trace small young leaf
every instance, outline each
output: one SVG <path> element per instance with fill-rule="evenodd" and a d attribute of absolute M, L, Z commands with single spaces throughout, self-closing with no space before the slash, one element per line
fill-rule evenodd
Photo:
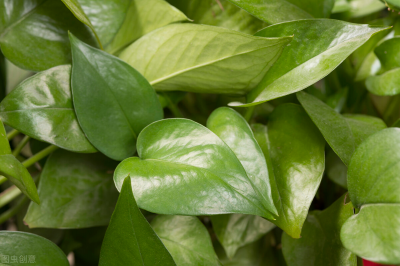
<path fill-rule="evenodd" d="M 175 266 L 176 264 L 168 251 L 142 214 L 136 204 L 132 191 L 130 178 L 128 176 L 123 183 L 122 189 L 117 204 L 106 233 L 101 249 L 99 266 L 141 265 L 146 266 Z"/>
<path fill-rule="evenodd" d="M 292 37 L 272 38 L 265 38 L 252 36 L 222 28 L 203 25 L 187 24 L 173 24 L 154 31 L 141 38 L 123 51 L 120 57 L 145 76 L 157 91 L 168 91 L 179 90 L 204 93 L 215 93 L 244 94 L 257 85 L 267 71 L 279 57 L 282 51 L 290 41 Z"/>
<path fill-rule="evenodd" d="M 33 138 L 50 143 L 57 146 L 70 151 L 86 153 L 95 152 L 96 150 L 90 143 L 79 126 L 73 107 L 71 93 L 70 79 L 71 65 L 63 65 L 39 73 L 34 76 L 27 79 L 15 88 L 0 104 L 0 118 L 7 124 L 25 134 Z"/>
<path fill-rule="evenodd" d="M 61 249 L 56 245 L 52 242 L 40 236 L 28 233 L 22 232 L 0 231 L 0 250 L 3 255 L 8 255 L 10 260 L 11 255 L 20 255 L 26 257 L 26 263 L 32 263 L 43 266 L 68 266 L 70 265 L 65 255 Z M 24 265 L 24 263 L 18 264 L 20 263 L 14 264 L 11 265 Z"/>
<path fill-rule="evenodd" d="M 376 95 L 385 96 L 390 96 L 400 94 L 400 68 L 396 68 L 391 70 L 390 70 L 380 75 L 368 77 L 366 81 L 367 90 Z"/>
<path fill-rule="evenodd" d="M 122 160 L 134 154 L 136 147 L 136 140 L 139 133 L 146 125 L 163 118 L 163 110 L 154 90 L 147 81 L 137 71 L 121 60 L 104 52 L 89 46 L 79 40 L 71 34 L 70 36 L 72 49 L 73 59 L 71 82 L 74 107 L 80 125 L 91 143 L 100 151 L 109 157 L 116 160 Z"/>
<path fill-rule="evenodd" d="M 79 154 L 58 150 L 49 157 L 42 172 L 38 189 L 41 200 L 41 205 L 31 204 L 24 219 L 30 228 L 38 227 L 45 228 L 82 228 L 107 225 L 115 206 L 118 196 L 118 192 L 112 182 L 112 172 L 116 166 L 116 162 L 100 154 Z"/>
<path fill-rule="evenodd" d="M 151 223 L 152 227 L 168 250 L 171 254 L 177 265 L 205 265 L 210 266 L 217 265 L 221 265 L 214 251 L 210 236 L 207 229 L 198 218 L 185 216 L 176 216 L 158 215 Z"/>
<path fill-rule="evenodd" d="M 400 68 L 400 36 L 399 36 L 387 40 L 381 43 L 376 47 L 374 51 L 376 55 L 379 59 L 381 63 L 384 70 L 388 71 L 396 68 Z"/>

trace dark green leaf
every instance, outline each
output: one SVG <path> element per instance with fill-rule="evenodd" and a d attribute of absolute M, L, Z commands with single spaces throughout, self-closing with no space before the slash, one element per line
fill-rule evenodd
<path fill-rule="evenodd" d="M 187 24 L 173 24 L 151 32 L 131 45 L 121 53 L 120 57 L 145 76 L 157 91 L 168 91 L 179 90 L 197 92 L 240 94 L 244 94 L 257 85 L 267 71 L 277 59 L 286 45 L 291 41 L 292 37 L 274 38 L 265 38 L 252 36 L 222 28 L 203 25 Z M 224 49 L 216 49 L 216 47 L 224 47 Z"/>
<path fill-rule="evenodd" d="M 282 243 L 283 253 L 288 266 L 357 266 L 357 260 L 356 256 L 344 248 L 340 239 L 340 231 L 342 226 L 353 214 L 353 207 L 351 203 L 345 204 L 344 200 L 346 196 L 343 196 L 330 206 L 330 207 L 323 211 L 314 211 L 309 214 L 303 227 L 301 239 L 294 239 L 284 233 L 282 237 Z"/>
<path fill-rule="evenodd" d="M 337 155 L 333 150 L 329 149 L 329 151 L 327 151 L 326 162 L 326 173 L 329 179 L 333 181 L 335 183 L 346 189 L 347 189 L 347 167 Z"/>
<path fill-rule="evenodd" d="M 379 118 L 371 116 L 362 115 L 356 114 L 345 114 L 343 115 L 351 130 L 354 137 L 355 144 L 357 148 L 365 139 L 366 139 L 371 135 L 377 132 L 386 128 L 387 127 L 384 121 Z"/>
<path fill-rule="evenodd" d="M 198 218 L 185 216 L 176 216 L 158 215 L 151 223 L 152 227 L 159 237 L 174 259 L 177 265 L 186 265 L 201 266 L 205 265 L 210 266 L 217 265 L 221 265 L 217 257 L 213 248 L 210 236 L 207 229 Z"/>
<path fill-rule="evenodd" d="M 121 192 L 114 212 L 109 225 L 102 245 L 99 266 L 105 265 L 108 266 L 134 265 L 163 266 L 176 265 L 170 254 L 142 214 L 137 206 L 132 192 L 130 179 L 126 178 L 123 184 Z"/>
<path fill-rule="evenodd" d="M 36 71 L 44 70 L 59 65 L 69 63 L 71 59 L 70 50 L 70 46 L 67 31 L 72 32 L 81 39 L 91 44 L 95 44 L 95 41 L 90 30 L 74 17 L 68 9 L 61 1 L 47 0 L 29 0 L 23 1 L 5 0 L 0 3 L 0 38 L 0 46 L 3 53 L 7 58 L 16 65 L 24 69 L 30 69 Z"/>
<path fill-rule="evenodd" d="M 374 51 L 381 63 L 383 68 L 387 71 L 390 70 L 400 67 L 400 37 L 395 37 L 381 43 L 380 45 L 376 47 Z"/>
<path fill-rule="evenodd" d="M 0 104 L 0 117 L 5 123 L 27 135 L 33 138 L 53 144 L 67 150 L 86 153 L 96 151 L 94 147 L 90 144 L 79 125 L 74 111 L 71 96 L 70 77 L 71 65 L 65 65 L 56 67 L 40 73 L 24 81 L 11 92 Z"/>
<path fill-rule="evenodd" d="M 368 77 L 366 81 L 366 86 L 368 90 L 372 93 L 376 95 L 385 96 L 390 96 L 395 95 L 400 93 L 400 68 L 395 68 L 380 75 Z"/>
<path fill-rule="evenodd" d="M 17 256 L 18 261 L 20 258 L 20 256 L 24 256 L 24 260 L 26 257 L 26 264 L 31 264 L 31 263 L 42 266 L 68 266 L 70 265 L 63 251 L 52 242 L 42 237 L 32 234 L 28 233 L 5 231 L 0 231 L 0 249 L 1 253 L 5 255 L 9 255 L 9 259 L 13 256 Z M 11 265 L 25 265 L 25 263 L 20 263 L 14 264 Z"/>
<path fill-rule="evenodd" d="M 91 143 L 100 151 L 109 157 L 116 160 L 122 160 L 134 154 L 136 147 L 136 140 L 140 131 L 151 122 L 162 119 L 163 113 L 160 103 L 154 90 L 147 81 L 134 69 L 122 61 L 104 52 L 89 46 L 70 34 L 73 58 L 73 64 L 71 78 L 71 83 L 73 95 L 73 102 L 79 123 Z"/>
<path fill-rule="evenodd" d="M 115 162 L 100 154 L 79 154 L 58 150 L 51 155 L 47 161 L 41 175 L 38 191 L 42 202 L 41 205 L 31 203 L 24 221 L 32 228 L 36 227 L 53 228 L 83 228 L 96 226 L 107 225 L 109 221 L 117 200 L 118 192 L 113 184 L 112 177 L 112 172 L 116 166 Z"/>

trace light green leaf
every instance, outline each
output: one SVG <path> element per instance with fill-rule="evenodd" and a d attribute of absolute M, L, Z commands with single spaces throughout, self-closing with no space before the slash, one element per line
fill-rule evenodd
<path fill-rule="evenodd" d="M 38 192 L 42 202 L 41 205 L 31 204 L 24 219 L 30 228 L 40 227 L 45 228 L 84 228 L 98 226 L 107 225 L 115 206 L 118 196 L 118 192 L 113 184 L 112 177 L 112 173 L 117 163 L 100 154 L 79 154 L 58 150 L 49 157 L 41 174 Z"/>
<path fill-rule="evenodd" d="M 315 83 L 323 78 L 331 72 L 341 63 L 354 51 L 368 40 L 371 36 L 388 28 L 350 23 L 342 21 L 325 19 L 311 19 L 288 22 L 270 26 L 259 32 L 255 35 L 266 37 L 277 37 L 294 35 L 293 41 L 290 44 L 283 52 L 281 56 L 266 74 L 257 87 L 248 94 L 247 104 L 237 103 L 231 103 L 232 106 L 241 106 L 243 107 L 255 105 L 299 91 Z"/>
<path fill-rule="evenodd" d="M 377 76 L 371 76 L 367 78 L 366 82 L 366 86 L 368 90 L 372 93 L 376 95 L 385 96 L 389 96 L 396 95 L 400 93 L 400 68 L 396 68 Z"/>
<path fill-rule="evenodd" d="M 125 177 L 130 176 L 134 193 L 141 208 L 155 213 L 166 214 L 193 215 L 239 213 L 263 216 L 271 216 L 265 208 L 245 170 L 240 162 L 233 152 L 221 139 L 208 129 L 192 121 L 184 119 L 169 119 L 156 122 L 145 128 L 139 135 L 137 146 L 137 150 L 140 158 L 135 157 L 124 160 L 117 168 L 114 174 L 115 185 L 120 190 Z"/>
<path fill-rule="evenodd" d="M 385 9 L 385 5 L 381 2 L 378 0 L 351 0 L 350 3 L 352 7 L 352 8 L 349 15 L 351 18 L 355 18 L 364 17 L 374 13 L 382 10 Z"/>
<path fill-rule="evenodd" d="M 198 218 L 185 216 L 176 216 L 158 215 L 151 223 L 152 227 L 168 250 L 171 254 L 178 266 L 185 265 L 201 266 L 205 265 L 209 266 L 216 265 L 221 265 L 217 257 L 213 248 L 210 236 L 207 229 Z"/>
<path fill-rule="evenodd" d="M 126 178 L 123 184 L 121 192 L 115 209 L 102 244 L 99 265 L 102 266 L 140 265 L 147 266 L 172 266 L 176 265 L 172 257 L 159 238 L 153 230 L 137 206 L 132 191 L 129 178 Z"/>
<path fill-rule="evenodd" d="M 52 242 L 40 236 L 28 233 L 7 231 L 0 231 L 0 249 L 2 254 L 11 256 L 18 255 L 18 260 L 20 255 L 26 256 L 27 264 L 33 263 L 38 265 L 45 266 L 68 266 L 70 265 L 63 251 Z M 11 264 L 14 265 L 24 265 L 24 263 L 19 264 Z"/>
<path fill-rule="evenodd" d="M 330 14 L 335 2 L 334 0 L 312 0 L 308 1 L 298 0 L 228 0 L 258 18 L 268 23 L 273 24 L 300 19 L 319 18 L 329 17 Z"/>
<path fill-rule="evenodd" d="M 363 206 L 358 214 L 352 217 L 343 225 L 340 236 L 344 246 L 349 250 L 361 257 L 371 261 L 387 264 L 400 264 L 400 204 L 373 204 Z"/>
<path fill-rule="evenodd" d="M 376 47 L 374 51 L 381 63 L 383 68 L 387 71 L 390 70 L 400 67 L 400 36 L 399 36 L 387 40 L 383 42 L 378 46 Z"/>
<path fill-rule="evenodd" d="M 116 160 L 122 160 L 135 154 L 136 140 L 139 133 L 146 125 L 163 118 L 163 111 L 154 89 L 149 84 L 137 71 L 121 60 L 104 52 L 89 46 L 70 34 L 73 58 L 73 62 L 71 78 L 71 83 L 73 95 L 73 101 L 78 121 L 90 142 L 100 151 L 109 157 Z"/>
<path fill-rule="evenodd" d="M 97 150 L 90 144 L 79 125 L 73 107 L 71 93 L 70 79 L 71 65 L 63 65 L 39 73 L 34 76 L 27 79 L 15 88 L 0 104 L 0 118 L 7 124 L 25 134 L 33 138 L 50 143 L 67 150 L 86 153 L 94 152 Z"/>
<path fill-rule="evenodd" d="M 274 38 L 265 38 L 252 36 L 222 28 L 203 25 L 187 24 L 173 24 L 151 32 L 134 43 L 122 52 L 120 57 L 145 76 L 157 91 L 170 91 L 179 90 L 206 93 L 226 93 L 243 95 L 258 84 L 264 75 L 280 55 L 283 49 L 290 41 L 292 37 Z"/>
<path fill-rule="evenodd" d="M 3 53 L 8 59 L 16 65 L 24 69 L 39 71 L 70 62 L 71 58 L 70 46 L 67 32 L 69 31 L 73 33 L 81 39 L 90 44 L 95 45 L 95 41 L 89 29 L 77 19 L 73 15 L 61 1 L 47 0 L 29 0 L 23 1 L 5 0 L 0 3 L 0 38 L 0 46 Z"/>
<path fill-rule="evenodd" d="M 259 125 L 254 128 L 256 139 L 260 145 L 264 153 L 268 166 L 270 178 L 271 183 L 272 191 L 273 198 L 277 208 L 279 216 L 273 222 L 291 236 L 299 239 L 302 226 L 307 216 L 309 208 L 321 181 L 324 170 L 325 162 L 325 157 L 324 153 L 325 143 L 322 137 L 302 107 L 292 104 L 283 104 L 278 106 L 270 116 L 268 126 L 268 132 L 267 128 Z"/>
<path fill-rule="evenodd" d="M 275 227 L 275 225 L 268 221 L 260 217 L 256 216 L 237 214 L 229 214 L 225 215 L 218 215 L 210 217 L 212 222 L 213 228 L 220 242 L 224 248 L 228 258 L 232 259 L 235 255 L 238 249 L 256 241 Z"/>
<path fill-rule="evenodd" d="M 400 12 L 400 1 L 398 0 L 381 0 L 381 1 L 385 2 L 390 10 L 392 10 L 392 9 L 396 12 Z"/>
<path fill-rule="evenodd" d="M 332 10 L 332 14 L 344 12 L 351 10 L 351 5 L 349 1 L 350 0 L 336 0 L 334 6 Z"/>
<path fill-rule="evenodd" d="M 5 129 L 3 124 L 1 120 L 0 121 L 0 156 L 3 155 L 10 154 L 12 153 L 11 150 L 10 146 Z"/>
<path fill-rule="evenodd" d="M 381 130 L 385 129 L 387 127 L 385 123 L 382 119 L 376 117 L 356 114 L 344 114 L 343 116 L 348 124 L 353 134 L 356 147 L 357 147 L 366 139 L 370 136 Z"/>

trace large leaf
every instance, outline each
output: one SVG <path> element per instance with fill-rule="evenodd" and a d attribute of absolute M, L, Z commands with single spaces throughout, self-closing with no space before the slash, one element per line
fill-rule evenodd
<path fill-rule="evenodd" d="M 254 135 L 250 127 L 244 118 L 238 113 L 232 109 L 225 107 L 221 107 L 214 111 L 207 120 L 207 127 L 226 143 L 235 154 L 243 166 L 247 174 L 247 175 L 254 185 L 254 189 L 258 193 L 259 197 L 267 210 L 276 216 L 278 214 L 272 198 L 271 187 L 267 164 L 262 150 L 254 137 Z M 270 218 L 274 219 L 274 215 Z"/>
<path fill-rule="evenodd" d="M 272 195 L 277 208 L 279 216 L 272 222 L 281 228 L 292 237 L 299 238 L 302 226 L 307 216 L 309 208 L 321 181 L 325 163 L 325 157 L 324 153 L 325 143 L 322 137 L 302 107 L 294 104 L 284 104 L 278 106 L 270 116 L 268 126 L 268 132 L 266 127 L 258 126 L 254 127 L 255 136 L 263 151 L 267 162 L 273 184 Z"/>
<path fill-rule="evenodd" d="M 309 214 L 303 227 L 301 239 L 294 239 L 284 233 L 282 237 L 282 243 L 283 253 L 288 266 L 357 266 L 357 260 L 356 256 L 344 248 L 340 239 L 340 231 L 342 226 L 353 214 L 353 207 L 351 203 L 345 204 L 345 196 L 343 196 L 330 206 L 330 207 L 323 211 L 314 211 Z"/>
<path fill-rule="evenodd" d="M 361 257 L 371 261 L 388 264 L 400 264 L 400 204 L 373 204 L 363 206 L 358 214 L 352 217 L 343 225 L 340 236 L 344 246 Z"/>
<path fill-rule="evenodd" d="M 299 20 L 299 19 L 320 18 L 329 17 L 330 14 L 335 2 L 334 0 L 313 0 L 309 1 L 299 0 L 228 0 L 231 2 L 241 8 L 242 8 L 251 14 L 260 19 L 271 24 L 274 24 L 286 21 Z"/>
<path fill-rule="evenodd" d="M 246 245 L 254 242 L 260 239 L 264 235 L 274 228 L 276 226 L 268 221 L 260 217 L 256 216 L 237 214 L 227 214 L 225 215 L 218 215 L 210 217 L 212 222 L 213 228 L 220 242 L 224 248 L 228 258 L 232 259 L 236 253 L 238 249 Z"/>
<path fill-rule="evenodd" d="M 122 52 L 120 57 L 145 76 L 157 91 L 168 91 L 179 90 L 196 92 L 244 94 L 257 85 L 267 71 L 280 55 L 283 49 L 290 41 L 292 37 L 274 38 L 265 38 L 252 36 L 222 28 L 203 25 L 187 24 L 173 24 L 151 32 L 134 43 Z"/>
<path fill-rule="evenodd" d="M 47 0 L 29 0 L 23 1 L 5 0 L 0 3 L 0 36 L 0 46 L 3 53 L 9 60 L 19 67 L 36 71 L 44 70 L 59 65 L 69 63 L 71 59 L 70 46 L 67 32 L 70 31 L 86 42 L 92 44 L 96 43 L 89 29 L 77 19 L 73 15 L 61 1 Z"/>
<path fill-rule="evenodd" d="M 131 177 L 132 187 L 138 203 L 141 208 L 155 213 L 168 214 L 192 215 L 237 213 L 250 214 L 270 217 L 269 213 L 265 208 L 258 194 L 254 189 L 254 185 L 248 177 L 244 168 L 233 152 L 221 139 L 208 129 L 192 121 L 184 119 L 168 119 L 153 123 L 144 129 L 139 135 L 137 147 L 139 158 L 135 157 L 124 160 L 117 168 L 114 175 L 116 186 L 120 191 L 123 181 L 127 176 Z"/>
<path fill-rule="evenodd" d="M 20 257 L 21 255 L 25 262 L 15 264 L 14 262 L 12 265 L 36 264 L 43 266 L 68 266 L 70 265 L 65 255 L 61 249 L 51 241 L 37 235 L 27 233 L 7 231 L 0 231 L 0 250 L 3 255 L 8 255 L 9 262 L 13 262 L 11 256 L 17 256 L 17 260 L 21 262 Z"/>
<path fill-rule="evenodd" d="M 115 206 L 118 196 L 118 192 L 112 182 L 112 173 L 117 164 L 114 161 L 100 154 L 79 154 L 58 150 L 51 155 L 47 161 L 41 175 L 38 192 L 41 199 L 41 205 L 31 204 L 24 220 L 31 228 L 35 227 L 50 228 L 82 228 L 107 225 Z"/>
<path fill-rule="evenodd" d="M 176 265 L 172 257 L 159 238 L 155 233 L 137 206 L 132 192 L 130 179 L 126 178 L 123 184 L 121 192 L 114 212 L 109 225 L 101 248 L 100 261 L 99 265 L 114 266 L 129 265 L 158 266 L 172 266 Z"/>
<path fill-rule="evenodd" d="M 390 70 L 380 75 L 368 77 L 366 81 L 366 86 L 368 90 L 372 93 L 376 95 L 385 96 L 390 96 L 400 94 L 400 68 L 396 68 L 391 70 Z"/>
<path fill-rule="evenodd" d="M 204 265 L 210 266 L 217 265 L 221 265 L 214 251 L 210 236 L 207 229 L 198 218 L 185 216 L 175 216 L 159 215 L 151 223 L 152 227 L 173 257 L 178 266 L 183 265 L 203 266 Z"/>
<path fill-rule="evenodd" d="M 79 123 L 91 143 L 100 151 L 109 157 L 116 160 L 122 160 L 134 154 L 136 147 L 136 140 L 139 133 L 146 125 L 163 118 L 163 110 L 154 90 L 146 80 L 136 70 L 117 58 L 95 48 L 89 46 L 70 34 L 73 58 L 73 62 L 71 78 L 71 83 L 73 95 L 73 102 Z"/>
<path fill-rule="evenodd" d="M 247 104 L 236 103 L 231 105 L 249 106 L 254 105 L 290 94 L 301 90 L 313 84 L 326 76 L 333 70 L 354 51 L 368 40 L 373 35 L 388 28 L 381 27 L 348 23 L 343 21 L 324 19 L 311 19 L 288 22 L 270 26 L 259 32 L 255 35 L 266 37 L 274 37 L 295 35 L 290 45 L 283 52 L 281 56 L 276 63 L 272 66 L 258 86 L 248 94 Z"/>
<path fill-rule="evenodd" d="M 0 118 L 7 124 L 25 134 L 33 138 L 53 144 L 67 150 L 78 152 L 96 152 L 95 148 L 91 145 L 85 136 L 79 125 L 73 108 L 70 83 L 70 77 L 71 65 L 65 65 L 56 67 L 39 73 L 32 77 L 27 79 L 14 89 L 0 104 Z"/>

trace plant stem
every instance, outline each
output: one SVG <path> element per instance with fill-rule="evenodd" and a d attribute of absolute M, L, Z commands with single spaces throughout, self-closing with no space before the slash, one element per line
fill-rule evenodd
<path fill-rule="evenodd" d="M 182 118 L 184 117 L 182 113 L 178 107 L 173 102 L 166 93 L 163 93 L 164 98 L 167 100 L 168 104 L 168 106 L 167 106 L 176 118 Z"/>
<path fill-rule="evenodd" d="M 14 129 L 7 134 L 7 138 L 9 141 L 13 139 L 13 138 L 19 134 L 19 131 L 15 129 Z"/>
<path fill-rule="evenodd" d="M 20 209 L 27 203 L 29 199 L 25 196 L 17 203 L 17 204 L 2 214 L 0 216 L 0 224 L 2 224 L 17 214 Z"/>
<path fill-rule="evenodd" d="M 0 193 L 0 208 L 4 206 L 9 203 L 20 195 L 21 195 L 22 192 L 15 186 L 13 186 L 4 191 L 5 192 Z"/>
<path fill-rule="evenodd" d="M 247 122 L 251 122 L 250 121 L 254 113 L 255 106 L 250 106 L 252 107 L 247 108 L 245 114 L 244 113 L 244 118 L 245 118 Z"/>
<path fill-rule="evenodd" d="M 50 146 L 44 149 L 28 159 L 23 162 L 22 164 L 27 168 L 31 166 L 37 162 L 44 158 L 54 151 L 58 149 L 58 147 L 53 145 L 50 145 Z"/>
<path fill-rule="evenodd" d="M 21 151 L 29 141 L 30 139 L 30 137 L 29 136 L 25 136 L 17 146 L 12 153 L 15 157 L 17 157 Z"/>
<path fill-rule="evenodd" d="M 5 177 L 0 175 L 0 185 L 7 181 L 8 179 Z"/>

